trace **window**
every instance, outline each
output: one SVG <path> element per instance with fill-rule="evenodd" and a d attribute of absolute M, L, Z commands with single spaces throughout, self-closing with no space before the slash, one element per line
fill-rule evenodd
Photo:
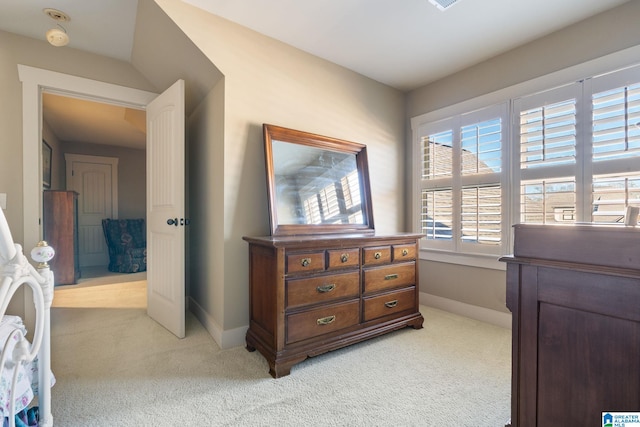
<path fill-rule="evenodd" d="M 576 176 L 578 171 L 577 160 L 580 149 L 577 142 L 579 135 L 577 107 L 581 101 L 582 83 L 576 83 L 562 87 L 513 100 L 513 111 L 515 127 L 513 134 L 518 146 L 518 157 L 514 159 L 514 173 L 511 182 L 520 186 L 512 191 L 518 191 L 519 202 L 513 208 L 520 213 L 515 216 L 515 222 L 545 224 L 575 222 L 577 210 Z"/>
<path fill-rule="evenodd" d="M 503 254 L 511 251 L 509 230 L 512 223 L 534 223 L 543 224 L 584 222 L 623 223 L 626 206 L 640 206 L 640 66 L 596 76 L 548 90 L 513 98 L 501 104 L 455 115 L 435 121 L 412 121 L 418 144 L 420 201 L 419 226 L 425 237 L 422 248 L 459 254 Z"/>
<path fill-rule="evenodd" d="M 507 104 L 501 104 L 425 126 L 421 142 L 421 202 L 420 223 L 421 231 L 434 247 L 454 251 L 465 251 L 475 253 L 499 253 L 502 242 L 504 209 L 502 198 L 503 143 L 506 134 Z"/>

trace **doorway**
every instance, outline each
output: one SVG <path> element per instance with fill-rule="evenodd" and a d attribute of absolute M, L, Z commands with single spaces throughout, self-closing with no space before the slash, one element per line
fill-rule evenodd
<path fill-rule="evenodd" d="M 41 98 L 43 91 L 52 92 L 114 105 L 121 105 L 147 111 L 150 130 L 147 136 L 146 174 L 152 178 L 146 179 L 148 200 L 147 205 L 147 249 L 151 254 L 147 272 L 152 276 L 148 279 L 147 302 L 147 314 L 170 331 L 180 338 L 184 337 L 185 313 L 185 233 L 182 227 L 171 227 L 166 218 L 180 218 L 180 223 L 185 226 L 185 165 L 184 161 L 185 139 L 185 81 L 180 79 L 162 93 L 158 94 L 30 67 L 18 64 L 18 73 L 23 89 L 23 210 L 25 226 L 23 231 L 25 247 L 35 246 L 42 236 L 41 211 L 42 178 L 41 135 L 40 123 L 41 115 Z M 36 318 L 33 306 L 29 307 L 25 297 L 25 317 Z M 37 166 L 33 164 L 33 159 L 38 159 Z"/>
<path fill-rule="evenodd" d="M 148 103 L 157 97 L 157 94 L 49 71 L 18 64 L 19 78 L 23 86 L 23 211 L 24 220 L 23 247 L 28 248 L 36 246 L 42 235 L 42 162 L 41 155 L 42 127 L 42 94 L 46 92 L 112 105 L 124 106 L 128 108 L 144 111 Z M 35 318 L 34 306 L 28 297 L 25 297 L 24 312 L 27 319 Z"/>
<path fill-rule="evenodd" d="M 50 184 L 52 190 L 74 191 L 77 195 L 76 224 L 78 263 L 81 283 L 88 277 L 94 278 L 99 275 L 111 275 L 107 268 L 110 262 L 109 252 L 102 226 L 103 219 L 133 219 L 146 221 L 146 112 L 142 110 L 90 100 L 46 91 L 42 92 L 42 128 L 43 136 L 53 148 L 52 177 Z"/>

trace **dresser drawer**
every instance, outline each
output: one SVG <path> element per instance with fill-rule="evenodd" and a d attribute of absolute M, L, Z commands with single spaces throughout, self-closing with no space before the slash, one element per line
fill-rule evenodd
<path fill-rule="evenodd" d="M 351 249 L 327 250 L 328 254 L 329 262 L 328 269 L 335 269 L 353 267 L 359 266 L 359 248 L 349 248 Z"/>
<path fill-rule="evenodd" d="M 369 293 L 386 289 L 396 288 L 402 286 L 415 285 L 416 266 L 414 261 L 409 263 L 395 264 L 387 266 L 374 268 L 364 269 L 363 272 L 364 292 Z"/>
<path fill-rule="evenodd" d="M 416 244 L 406 244 L 402 245 L 392 245 L 393 261 L 398 262 L 414 260 L 416 259 Z"/>
<path fill-rule="evenodd" d="M 357 297 L 359 294 L 359 282 L 360 276 L 359 271 L 354 271 L 348 273 L 328 275 L 306 279 L 298 279 L 288 280 L 286 284 L 286 302 L 287 308 L 290 308 L 348 297 Z"/>
<path fill-rule="evenodd" d="M 294 314 L 288 315 L 286 319 L 287 329 L 287 343 L 291 343 L 314 337 L 332 332 L 358 324 L 360 319 L 360 300 L 355 300 L 347 302 L 323 307 Z"/>
<path fill-rule="evenodd" d="M 286 256 L 286 273 L 292 273 L 304 272 L 323 271 L 325 268 L 325 251 L 316 251 L 318 252 L 300 253 L 288 253 Z"/>
<path fill-rule="evenodd" d="M 402 311 L 409 310 L 415 307 L 415 287 L 411 287 L 411 288 L 364 299 L 364 322 L 381 317 L 397 313 Z"/>
<path fill-rule="evenodd" d="M 385 264 L 391 262 L 391 246 L 380 246 L 378 247 L 371 247 L 363 248 L 363 265 L 374 265 Z"/>

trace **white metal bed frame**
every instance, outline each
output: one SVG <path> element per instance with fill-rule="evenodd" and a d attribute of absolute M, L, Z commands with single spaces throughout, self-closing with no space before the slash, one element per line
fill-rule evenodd
<path fill-rule="evenodd" d="M 35 327 L 32 342 L 29 342 L 20 329 L 13 329 L 5 343 L 0 343 L 2 350 L 0 357 L 0 371 L 6 369 L 13 370 L 8 419 L 10 427 L 15 427 L 15 401 L 14 392 L 16 388 L 19 367 L 29 364 L 37 357 L 38 371 L 38 425 L 48 427 L 54 425 L 51 410 L 51 384 L 52 376 L 50 366 L 50 309 L 53 298 L 54 277 L 46 262 L 54 255 L 50 248 L 45 251 L 40 250 L 44 247 L 48 248 L 44 242 L 30 252 L 33 259 L 40 262 L 37 269 L 29 263 L 23 253 L 21 245 L 14 243 L 3 211 L 0 208 L 0 319 L 5 315 L 10 301 L 18 289 L 23 285 L 31 288 L 36 312 Z M 11 354 L 7 351 L 8 347 L 7 343 L 14 338 L 18 340 Z"/>

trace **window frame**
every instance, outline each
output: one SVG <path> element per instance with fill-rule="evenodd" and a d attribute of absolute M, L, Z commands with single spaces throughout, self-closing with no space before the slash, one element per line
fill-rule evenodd
<path fill-rule="evenodd" d="M 640 82 L 640 78 L 630 78 L 639 75 L 640 67 L 637 62 L 640 46 L 639 46 L 527 81 L 427 113 L 411 118 L 413 166 L 411 213 L 414 230 L 420 231 L 421 195 L 423 187 L 421 183 L 421 156 L 420 147 L 424 129 L 427 124 L 443 123 L 467 112 L 480 110 L 487 106 L 507 102 L 509 114 L 508 130 L 511 143 L 507 143 L 508 164 L 501 173 L 510 180 L 509 188 L 503 186 L 503 206 L 507 198 L 506 208 L 503 212 L 503 233 L 501 255 L 509 253 L 512 249 L 513 239 L 512 224 L 519 222 L 519 200 L 520 186 L 519 163 L 513 160 L 520 157 L 519 136 L 514 137 L 517 128 L 514 124 L 514 100 L 534 94 L 546 92 L 580 83 L 582 87 L 579 94 L 582 105 L 588 104 L 588 114 L 578 112 L 576 126 L 576 165 L 575 172 L 576 182 L 591 184 L 594 175 L 607 173 L 612 171 L 621 173 L 635 159 L 619 161 L 620 167 L 612 164 L 594 166 L 580 157 L 586 154 L 591 155 L 591 94 L 599 92 L 596 87 L 615 87 L 614 79 L 618 79 L 620 83 L 617 87 Z M 499 262 L 497 257 L 484 254 L 467 252 L 431 245 L 423 238 L 421 242 L 420 259 L 504 270 L 504 263 Z M 576 191 L 576 210 L 581 210 L 583 217 L 591 213 L 592 203 L 589 197 L 578 196 L 578 194 L 591 194 L 584 191 Z M 506 197 L 504 190 L 510 192 Z"/>
<path fill-rule="evenodd" d="M 420 192 L 419 199 L 422 206 L 422 191 L 452 190 L 452 238 L 448 240 L 429 239 L 428 245 L 430 249 L 457 253 L 481 255 L 499 255 L 503 253 L 504 238 L 508 233 L 507 222 L 503 219 L 509 215 L 509 206 L 504 202 L 505 198 L 504 188 L 508 176 L 505 172 L 508 166 L 509 148 L 507 143 L 509 134 L 509 106 L 507 101 L 456 116 L 430 123 L 422 123 L 417 131 L 419 137 L 417 151 L 418 171 Z M 462 190 L 472 188 L 488 187 L 494 185 L 499 185 L 501 192 L 501 225 L 500 229 L 501 239 L 500 243 L 495 245 L 484 245 L 463 241 L 461 233 L 461 222 Z M 461 157 L 462 153 L 461 138 L 461 131 L 464 127 L 492 120 L 497 118 L 501 119 L 501 171 L 490 173 L 462 174 Z M 452 176 L 422 179 L 424 137 L 428 135 L 441 134 L 450 131 L 452 135 Z M 422 227 L 419 223 L 417 230 L 422 231 Z"/>

